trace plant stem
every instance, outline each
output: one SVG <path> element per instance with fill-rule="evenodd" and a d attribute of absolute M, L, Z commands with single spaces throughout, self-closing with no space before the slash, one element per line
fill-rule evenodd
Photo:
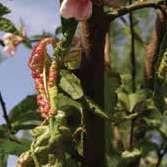
<path fill-rule="evenodd" d="M 131 50 L 130 54 L 131 68 L 132 84 L 132 92 L 135 93 L 136 91 L 136 63 L 135 46 L 135 36 L 134 25 L 133 14 L 131 10 L 129 13 L 130 30 L 131 38 Z M 135 120 L 136 119 L 132 119 L 131 121 L 130 130 L 129 145 L 129 149 L 133 149 L 134 145 L 135 145 L 136 139 L 134 136 Z M 129 163 L 127 167 L 138 167 L 140 162 L 140 158 L 136 158 L 138 159 L 133 160 Z M 129 4 L 131 5 L 132 4 L 132 0 L 129 0 Z"/>
<path fill-rule="evenodd" d="M 135 36 L 133 24 L 133 15 L 131 11 L 129 15 L 130 25 L 131 40 L 131 51 L 130 55 L 131 65 L 131 69 L 132 83 L 132 88 L 133 94 L 136 90 L 136 85 L 135 81 L 136 77 L 136 65 L 135 50 Z"/>
<path fill-rule="evenodd" d="M 131 11 L 129 14 L 130 29 L 131 39 L 131 50 L 130 54 L 131 68 L 132 84 L 132 92 L 134 93 L 136 90 L 136 82 L 135 84 L 136 76 L 136 65 L 135 50 L 135 35 L 133 23 L 133 14 Z M 133 143 L 134 127 L 134 122 L 136 121 L 132 120 L 131 123 L 130 135 L 129 142 L 129 148 L 132 148 L 133 147 Z M 132 0 L 129 0 L 129 4 L 133 3 L 132 2 Z"/>
<path fill-rule="evenodd" d="M 129 143 L 129 148 L 132 149 L 133 145 L 134 141 L 133 143 L 134 139 L 134 135 L 133 137 L 134 133 L 134 120 L 135 119 L 131 120 L 130 128 L 130 132 Z"/>
<path fill-rule="evenodd" d="M 4 119 L 5 119 L 8 129 L 11 131 L 12 127 L 8 117 L 6 106 L 1 93 L 0 91 L 0 101 L 2 109 Z"/>

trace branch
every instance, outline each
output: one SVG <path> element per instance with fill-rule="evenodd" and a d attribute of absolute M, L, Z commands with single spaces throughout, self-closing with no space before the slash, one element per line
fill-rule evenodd
<path fill-rule="evenodd" d="M 11 130 L 12 128 L 12 127 L 9 120 L 6 108 L 5 103 L 1 94 L 1 91 L 0 93 L 0 101 L 2 108 L 3 116 L 6 122 L 8 129 Z"/>
<path fill-rule="evenodd" d="M 136 4 L 136 2 L 127 6 L 123 7 L 122 7 L 112 14 L 109 14 L 108 17 L 110 21 L 112 21 L 117 18 L 121 16 L 125 15 L 133 11 L 145 8 L 151 8 L 158 9 L 164 12 L 163 4 L 164 5 L 167 7 L 167 1 L 165 0 L 161 0 L 163 1 L 155 2 L 137 2 Z"/>

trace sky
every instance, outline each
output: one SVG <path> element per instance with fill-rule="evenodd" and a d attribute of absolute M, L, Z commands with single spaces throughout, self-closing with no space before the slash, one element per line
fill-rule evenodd
<path fill-rule="evenodd" d="M 59 4 L 58 0 L 4 0 L 0 0 L 0 2 L 7 6 L 12 10 L 11 14 L 7 15 L 8 19 L 9 17 L 19 28 L 20 20 L 23 20 L 26 27 L 27 34 L 28 36 L 37 34 L 43 31 L 51 32 L 53 33 L 58 25 L 60 25 Z M 8 111 L 20 101 L 26 97 L 26 96 L 34 93 L 34 85 L 33 81 L 31 77 L 31 73 L 27 66 L 27 62 L 31 52 L 31 50 L 25 48 L 24 46 L 20 45 L 17 49 L 16 55 L 13 57 L 5 59 L 4 61 L 0 63 L 0 78 L 1 76 L 0 85 L 0 90 L 4 99 Z M 8 167 L 15 167 L 15 158 L 11 157 L 8 163 Z M 0 107 L 0 123 L 4 122 L 2 115 L 2 111 Z M 1 47 L 0 52 L 5 56 Z M 0 38 L 4 35 L 0 32 Z"/>

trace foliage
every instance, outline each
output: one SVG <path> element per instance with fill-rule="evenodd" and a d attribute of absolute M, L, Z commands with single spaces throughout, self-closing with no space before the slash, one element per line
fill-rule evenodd
<path fill-rule="evenodd" d="M 154 1 L 149 2 L 133 1 L 132 5 L 125 1 L 108 5 L 106 1 L 101 1 L 93 2 L 93 13 L 91 19 L 78 21 L 72 18 L 69 19 L 61 18 L 61 27 L 57 28 L 54 34 L 44 32 L 40 34 L 36 34 L 30 37 L 26 36 L 22 42 L 24 46 L 30 49 L 33 47 L 31 56 L 29 62 L 29 66 L 32 71 L 32 78 L 35 80 L 36 94 L 28 96 L 20 102 L 7 114 L 3 98 L 1 102 L 3 113 L 6 123 L 0 125 L 0 166 L 7 167 L 7 163 L 9 155 L 14 155 L 18 156 L 17 167 L 77 167 L 86 165 L 89 167 L 93 159 L 97 160 L 102 159 L 96 151 L 100 151 L 105 155 L 106 165 L 104 161 L 102 166 L 115 167 L 138 167 L 167 166 L 167 162 L 165 158 L 167 151 L 167 49 L 166 40 L 167 42 L 167 19 L 164 13 L 167 13 L 167 7 L 164 1 Z M 12 11 L 7 7 L 0 3 L 0 31 L 13 33 L 19 36 L 21 31 L 5 16 Z M 105 130 L 105 147 L 98 143 L 97 139 L 99 134 L 104 134 L 101 129 Z M 52 45 L 53 49 L 52 55 L 48 50 L 47 45 Z M 157 15 L 154 10 L 145 9 L 146 7 L 158 9 Z M 146 76 L 147 68 L 151 71 L 150 77 Z M 109 37 L 108 42 L 105 38 L 106 33 L 109 33 Z M 17 135 L 24 131 L 29 135 Z M 0 43 L 4 48 L 4 43 L 1 39 Z M 99 128 L 99 125 L 105 125 L 105 128 Z M 90 147 L 90 140 L 92 145 L 97 148 Z M 86 28 L 83 31 L 83 24 Z M 93 162 L 98 167 L 97 162 Z"/>

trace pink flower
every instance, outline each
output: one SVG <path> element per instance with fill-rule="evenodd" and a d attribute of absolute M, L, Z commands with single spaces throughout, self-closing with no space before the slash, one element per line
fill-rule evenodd
<path fill-rule="evenodd" d="M 23 41 L 23 37 L 10 33 L 6 33 L 2 38 L 3 41 L 5 46 L 3 50 L 8 54 L 12 56 L 15 54 L 17 45 L 21 42 Z"/>
<path fill-rule="evenodd" d="M 92 12 L 92 4 L 91 0 L 63 0 L 62 4 L 61 5 L 60 12 L 63 17 L 67 19 L 71 18 L 75 18 L 76 20 L 80 20 L 80 21 L 88 19 L 91 16 Z"/>

